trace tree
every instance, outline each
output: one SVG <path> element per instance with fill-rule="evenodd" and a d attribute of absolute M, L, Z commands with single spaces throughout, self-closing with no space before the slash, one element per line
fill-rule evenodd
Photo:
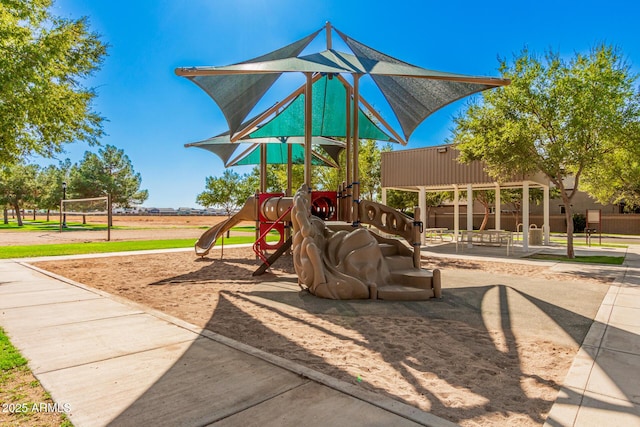
<path fill-rule="evenodd" d="M 359 166 L 359 177 L 361 198 L 373 201 L 380 201 L 381 195 L 381 151 L 391 151 L 391 147 L 388 143 L 383 146 L 382 149 L 378 147 L 377 142 L 373 140 L 366 140 L 360 144 L 358 160 Z"/>
<path fill-rule="evenodd" d="M 0 205 L 12 207 L 16 215 L 18 226 L 23 226 L 21 211 L 21 207 L 25 201 L 29 200 L 33 197 L 39 166 L 32 164 L 18 163 L 0 167 Z M 5 223 L 8 222 L 5 216 Z"/>
<path fill-rule="evenodd" d="M 391 144 L 386 144 L 381 148 L 379 148 L 377 142 L 373 140 L 360 141 L 359 154 L 359 177 L 361 198 L 367 199 L 373 201 L 379 201 L 381 197 L 381 152 L 386 151 L 391 151 Z M 318 187 L 330 190 L 337 190 L 339 185 L 343 183 L 345 179 L 344 172 L 346 169 L 345 154 L 343 150 L 340 157 L 339 168 L 313 168 L 318 170 L 317 175 Z"/>
<path fill-rule="evenodd" d="M 511 213 L 514 218 L 514 222 L 517 228 L 520 223 L 520 214 L 522 210 L 522 205 L 523 193 L 522 189 L 500 189 L 501 203 L 510 208 Z M 539 188 L 531 188 L 529 194 L 529 199 L 532 204 L 537 205 L 543 204 L 544 196 L 543 190 Z M 554 199 L 559 197 L 559 191 L 554 187 L 550 187 L 550 198 Z"/>
<path fill-rule="evenodd" d="M 89 31 L 86 18 L 71 20 L 53 16 L 48 9 L 52 6 L 52 0 L 19 0 L 0 2 L 0 164 L 9 164 L 34 153 L 48 158 L 62 151 L 63 144 L 81 140 L 94 145 L 103 134 L 102 123 L 103 118 L 91 110 L 91 103 L 96 95 L 93 90 L 83 87 L 82 81 L 98 69 L 106 52 L 106 46 L 99 41 L 98 35 Z"/>
<path fill-rule="evenodd" d="M 83 159 L 77 164 L 72 167 L 70 172 L 69 193 L 69 198 L 87 198 L 109 196 L 112 204 L 119 207 L 129 208 L 134 204 L 142 204 L 148 197 L 148 191 L 140 189 L 142 179 L 140 174 L 135 172 L 130 160 L 124 151 L 108 144 L 105 148 L 98 150 L 98 154 L 90 152 L 85 152 Z"/>
<path fill-rule="evenodd" d="M 314 175 L 314 187 L 317 188 L 328 191 L 337 191 L 340 186 L 345 182 L 346 162 L 345 150 L 342 150 L 339 156 L 339 160 L 338 162 L 339 168 L 323 167 L 313 167 Z"/>
<path fill-rule="evenodd" d="M 71 166 L 70 160 L 66 159 L 57 166 L 53 165 L 48 166 L 39 172 L 37 181 L 38 193 L 38 198 L 37 203 L 39 208 L 47 210 L 47 222 L 50 218 L 50 209 L 56 210 L 60 208 L 60 202 L 63 196 L 62 183 L 68 181 L 68 177 Z"/>
<path fill-rule="evenodd" d="M 274 164 L 274 165 L 267 165 L 267 192 L 284 193 L 287 187 L 287 165 Z M 293 174 L 292 187 L 293 191 L 302 185 L 303 177 L 303 170 L 301 165 L 293 165 L 292 176 Z M 250 180 L 249 183 L 255 183 L 255 188 L 252 189 L 254 193 L 260 186 L 260 166 L 255 166 L 246 178 Z"/>
<path fill-rule="evenodd" d="M 478 190 L 474 192 L 474 199 L 480 203 L 483 206 L 484 210 L 483 220 L 479 228 L 480 231 L 485 230 L 489 218 L 491 207 L 495 205 L 495 190 Z"/>
<path fill-rule="evenodd" d="M 419 196 L 417 192 L 394 190 L 388 190 L 387 193 L 387 199 L 386 197 L 387 206 L 394 208 L 404 213 L 408 210 L 413 210 L 414 207 L 418 205 L 418 200 Z"/>
<path fill-rule="evenodd" d="M 508 179 L 518 174 L 541 172 L 556 186 L 565 206 L 567 229 L 567 257 L 574 258 L 571 200 L 578 191 L 582 178 L 589 179 L 596 167 L 607 167 L 601 161 L 616 150 L 628 147 L 630 133 L 638 121 L 638 94 L 634 88 L 635 78 L 616 49 L 603 45 L 592 49 L 587 55 L 577 54 L 568 61 L 561 58 L 559 54 L 550 52 L 542 60 L 525 49 L 511 64 L 501 59 L 500 70 L 504 77 L 511 79 L 511 85 L 483 93 L 482 102 L 471 103 L 465 113 L 456 117 L 453 138 L 463 161 L 482 160 L 487 164 L 488 172 L 497 180 Z M 568 176 L 572 178 L 573 185 L 566 186 Z"/>
<path fill-rule="evenodd" d="M 631 147 L 618 147 L 611 152 L 604 155 L 598 166 L 586 172 L 584 183 L 584 189 L 599 202 L 603 204 L 614 204 L 623 203 L 628 210 L 640 207 L 640 129 L 634 132 L 630 132 L 628 137 Z"/>
<path fill-rule="evenodd" d="M 254 194 L 259 185 L 259 181 L 257 181 L 255 175 L 241 175 L 230 169 L 226 169 L 221 177 L 207 177 L 206 182 L 205 191 L 199 194 L 196 199 L 196 202 L 205 207 L 218 206 L 222 207 L 226 212 L 228 216 L 241 207 L 250 196 Z"/>
<path fill-rule="evenodd" d="M 414 207 L 419 205 L 419 192 L 411 191 L 387 190 L 387 205 L 405 213 L 409 210 L 413 211 Z M 441 206 L 444 201 L 452 199 L 453 196 L 451 192 L 426 192 L 425 196 L 426 212 L 426 223 L 424 226 L 428 228 L 430 227 L 430 215 L 432 208 Z"/>
<path fill-rule="evenodd" d="M 268 177 L 267 181 L 268 187 L 268 191 L 281 192 L 285 192 L 287 188 L 288 178 L 288 168 L 286 164 L 268 165 Z M 303 165 L 294 164 L 292 167 L 292 178 L 291 182 L 292 192 L 293 194 L 304 183 L 304 169 Z M 259 168 L 255 168 L 254 171 L 258 180 L 259 180 Z M 314 172 L 317 172 L 317 170 L 322 168 L 314 168 Z"/>

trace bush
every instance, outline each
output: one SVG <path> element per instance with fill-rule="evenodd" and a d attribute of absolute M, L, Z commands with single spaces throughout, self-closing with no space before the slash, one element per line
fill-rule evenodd
<path fill-rule="evenodd" d="M 573 214 L 572 220 L 573 219 L 574 232 L 579 233 L 585 232 L 584 231 L 586 227 L 586 216 L 583 214 Z"/>

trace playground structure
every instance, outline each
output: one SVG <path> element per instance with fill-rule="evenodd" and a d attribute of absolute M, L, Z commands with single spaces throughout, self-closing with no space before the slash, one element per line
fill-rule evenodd
<path fill-rule="evenodd" d="M 249 198 L 241 210 L 225 221 L 214 226 L 205 232 L 195 244 L 196 253 L 204 257 L 220 237 L 234 226 L 243 221 L 257 221 L 259 235 L 253 247 L 256 254 L 264 263 L 254 274 L 261 274 L 280 256 L 289 248 L 293 249 L 294 267 L 299 278 L 299 284 L 316 296 L 333 299 L 423 300 L 441 296 L 441 278 L 439 270 L 428 271 L 420 267 L 420 236 L 423 226 L 406 215 L 379 203 L 363 201 L 359 204 L 361 222 L 373 226 L 381 232 L 404 237 L 406 243 L 394 238 L 387 238 L 378 233 L 339 219 L 347 214 L 340 211 L 338 201 L 344 197 L 338 192 L 312 192 L 304 185 L 292 198 L 281 194 L 263 193 Z M 276 243 L 266 242 L 266 236 L 274 229 L 281 235 Z M 266 251 L 275 251 L 270 258 L 266 258 Z M 293 236 L 288 236 L 288 229 L 293 225 Z"/>
<path fill-rule="evenodd" d="M 204 90 L 219 106 L 229 125 L 229 131 L 214 138 L 228 138 L 229 144 L 261 138 L 303 137 L 304 185 L 293 198 L 266 193 L 267 149 L 261 149 L 261 180 L 259 192 L 234 216 L 204 233 L 196 244 L 196 253 L 204 257 L 220 235 L 242 220 L 258 220 L 258 234 L 254 249 L 264 264 L 255 274 L 262 272 L 291 246 L 299 284 L 315 295 L 335 299 L 376 299 L 419 300 L 441 296 L 440 271 L 424 271 L 420 266 L 420 239 L 423 224 L 383 205 L 360 199 L 358 154 L 360 138 L 400 143 L 404 145 L 417 126 L 435 111 L 454 101 L 477 92 L 509 84 L 508 80 L 435 71 L 411 65 L 369 47 L 340 32 L 327 22 L 325 26 L 327 49 L 321 52 L 300 56 L 322 29 L 289 45 L 248 61 L 221 67 L 182 67 L 175 70 L 176 74 L 187 78 Z M 345 173 L 346 185 L 334 193 L 314 194 L 311 170 L 313 157 L 312 144 L 315 137 L 344 139 L 346 163 Z M 305 84 L 281 101 L 252 119 L 245 121 L 257 103 L 283 73 L 303 73 Z M 371 77 L 389 104 L 404 134 L 404 140 L 360 94 L 360 78 L 366 75 Z M 233 147 L 207 145 L 207 149 L 219 155 L 226 164 Z M 364 228 L 362 224 L 373 225 L 382 232 L 405 238 L 408 246 L 396 239 L 383 237 Z M 332 40 L 334 31 L 354 54 L 335 51 Z M 266 243 L 266 236 L 274 228 L 281 236 L 276 244 Z M 263 252 L 275 248 L 275 252 L 268 260 Z M 293 228 L 294 237 L 287 237 L 290 222 Z M 288 195 L 291 189 L 289 168 Z M 351 84 L 343 75 L 352 76 Z M 418 208 L 414 218 L 421 218 Z"/>
<path fill-rule="evenodd" d="M 253 248 L 257 256 L 265 261 L 264 254 L 270 250 L 277 250 L 287 244 L 287 231 L 290 227 L 291 217 L 290 213 L 293 205 L 293 198 L 280 193 L 259 193 L 248 198 L 242 208 L 228 219 L 208 229 L 198 240 L 195 244 L 195 253 L 202 257 L 207 255 L 213 247 L 218 239 L 222 237 L 227 231 L 243 221 L 254 221 L 257 225 L 257 238 Z M 334 192 L 319 191 L 312 193 L 312 213 L 323 220 L 334 221 L 338 218 L 337 213 L 337 205 L 338 193 Z M 279 233 L 279 240 L 274 243 L 267 242 L 266 235 L 272 231 Z"/>
<path fill-rule="evenodd" d="M 421 226 L 394 214 L 393 210 L 371 201 L 362 207 L 367 213 L 362 217 L 383 227 L 405 235 L 414 248 L 413 252 L 396 240 L 388 239 L 361 227 L 350 230 L 344 228 L 336 230 L 311 213 L 309 191 L 304 185 L 293 198 L 292 224 L 294 229 L 293 244 L 294 266 L 301 286 L 305 287 L 313 294 L 324 298 L 341 299 L 423 300 L 441 296 L 440 270 L 428 271 L 421 268 L 419 238 Z"/>

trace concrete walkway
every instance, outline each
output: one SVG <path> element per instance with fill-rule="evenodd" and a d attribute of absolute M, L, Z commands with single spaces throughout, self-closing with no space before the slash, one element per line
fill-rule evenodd
<path fill-rule="evenodd" d="M 545 426 L 640 426 L 640 246 L 633 245 L 627 249 L 624 275 L 613 283 L 604 299 L 591 327 L 569 371 L 558 397 L 547 418 Z"/>
<path fill-rule="evenodd" d="M 77 426 L 124 425 L 278 425 L 422 425 L 443 426 L 451 423 L 389 398 L 363 390 L 354 384 L 348 384 L 134 303 L 40 271 L 18 261 L 0 261 L 0 324 L 30 363 L 30 367 L 57 403 L 71 405 L 70 419 Z M 620 277 L 610 288 L 578 353 L 546 421 L 547 426 L 640 426 L 640 246 L 631 246 L 626 250 L 577 249 L 578 254 L 626 252 L 626 263 L 620 267 L 545 263 L 560 271 L 577 268 L 584 272 L 615 269 Z M 451 254 L 442 246 L 425 249 L 428 255 L 511 262 L 534 262 L 518 259 L 518 251 L 509 257 L 494 248 L 473 248 L 460 255 Z"/>
<path fill-rule="evenodd" d="M 453 424 L 413 407 L 306 368 L 129 301 L 41 271 L 17 261 L 0 261 L 0 323 L 14 344 L 27 359 L 34 374 L 61 407 L 70 407 L 69 417 L 75 426 L 209 426 L 320 426 L 337 425 L 366 426 L 375 425 L 412 426 L 416 425 L 449 426 Z"/>

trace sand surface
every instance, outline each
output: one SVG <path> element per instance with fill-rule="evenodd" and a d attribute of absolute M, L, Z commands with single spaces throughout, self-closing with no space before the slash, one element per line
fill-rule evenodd
<path fill-rule="evenodd" d="M 283 257 L 273 267 L 271 272 L 259 277 L 250 275 L 259 265 L 249 248 L 225 248 L 222 260 L 219 251 L 213 251 L 207 258 L 200 258 L 191 252 L 121 256 L 76 260 L 40 262 L 38 266 L 69 278 L 149 306 L 213 331 L 365 388 L 405 402 L 465 426 L 488 425 L 542 425 L 559 389 L 613 277 L 592 277 L 576 273 L 559 273 L 542 266 L 454 259 L 424 258 L 424 267 L 440 267 L 443 271 L 443 299 L 421 302 L 333 301 L 316 298 L 298 287 L 290 258 Z"/>
<path fill-rule="evenodd" d="M 602 273 L 593 275 L 579 269 L 564 274 L 543 265 L 476 261 L 466 259 L 423 257 L 423 267 L 443 270 L 443 299 L 420 302 L 334 301 L 319 299 L 299 288 L 290 257 L 282 257 L 267 274 L 255 278 L 250 274 L 260 265 L 249 248 L 226 248 L 223 254 L 215 249 L 207 258 L 200 258 L 190 251 L 149 255 L 133 255 L 41 262 L 36 265 L 79 282 L 124 297 L 340 379 L 399 400 L 465 426 L 507 425 L 530 426 L 543 424 L 576 353 L 613 278 Z M 198 238 L 205 230 L 225 217 L 114 217 L 115 226 L 133 227 L 113 231 L 112 240 Z M 76 231 L 60 233 L 54 232 L 0 232 L 0 245 L 33 244 L 104 240 L 103 232 Z"/>

